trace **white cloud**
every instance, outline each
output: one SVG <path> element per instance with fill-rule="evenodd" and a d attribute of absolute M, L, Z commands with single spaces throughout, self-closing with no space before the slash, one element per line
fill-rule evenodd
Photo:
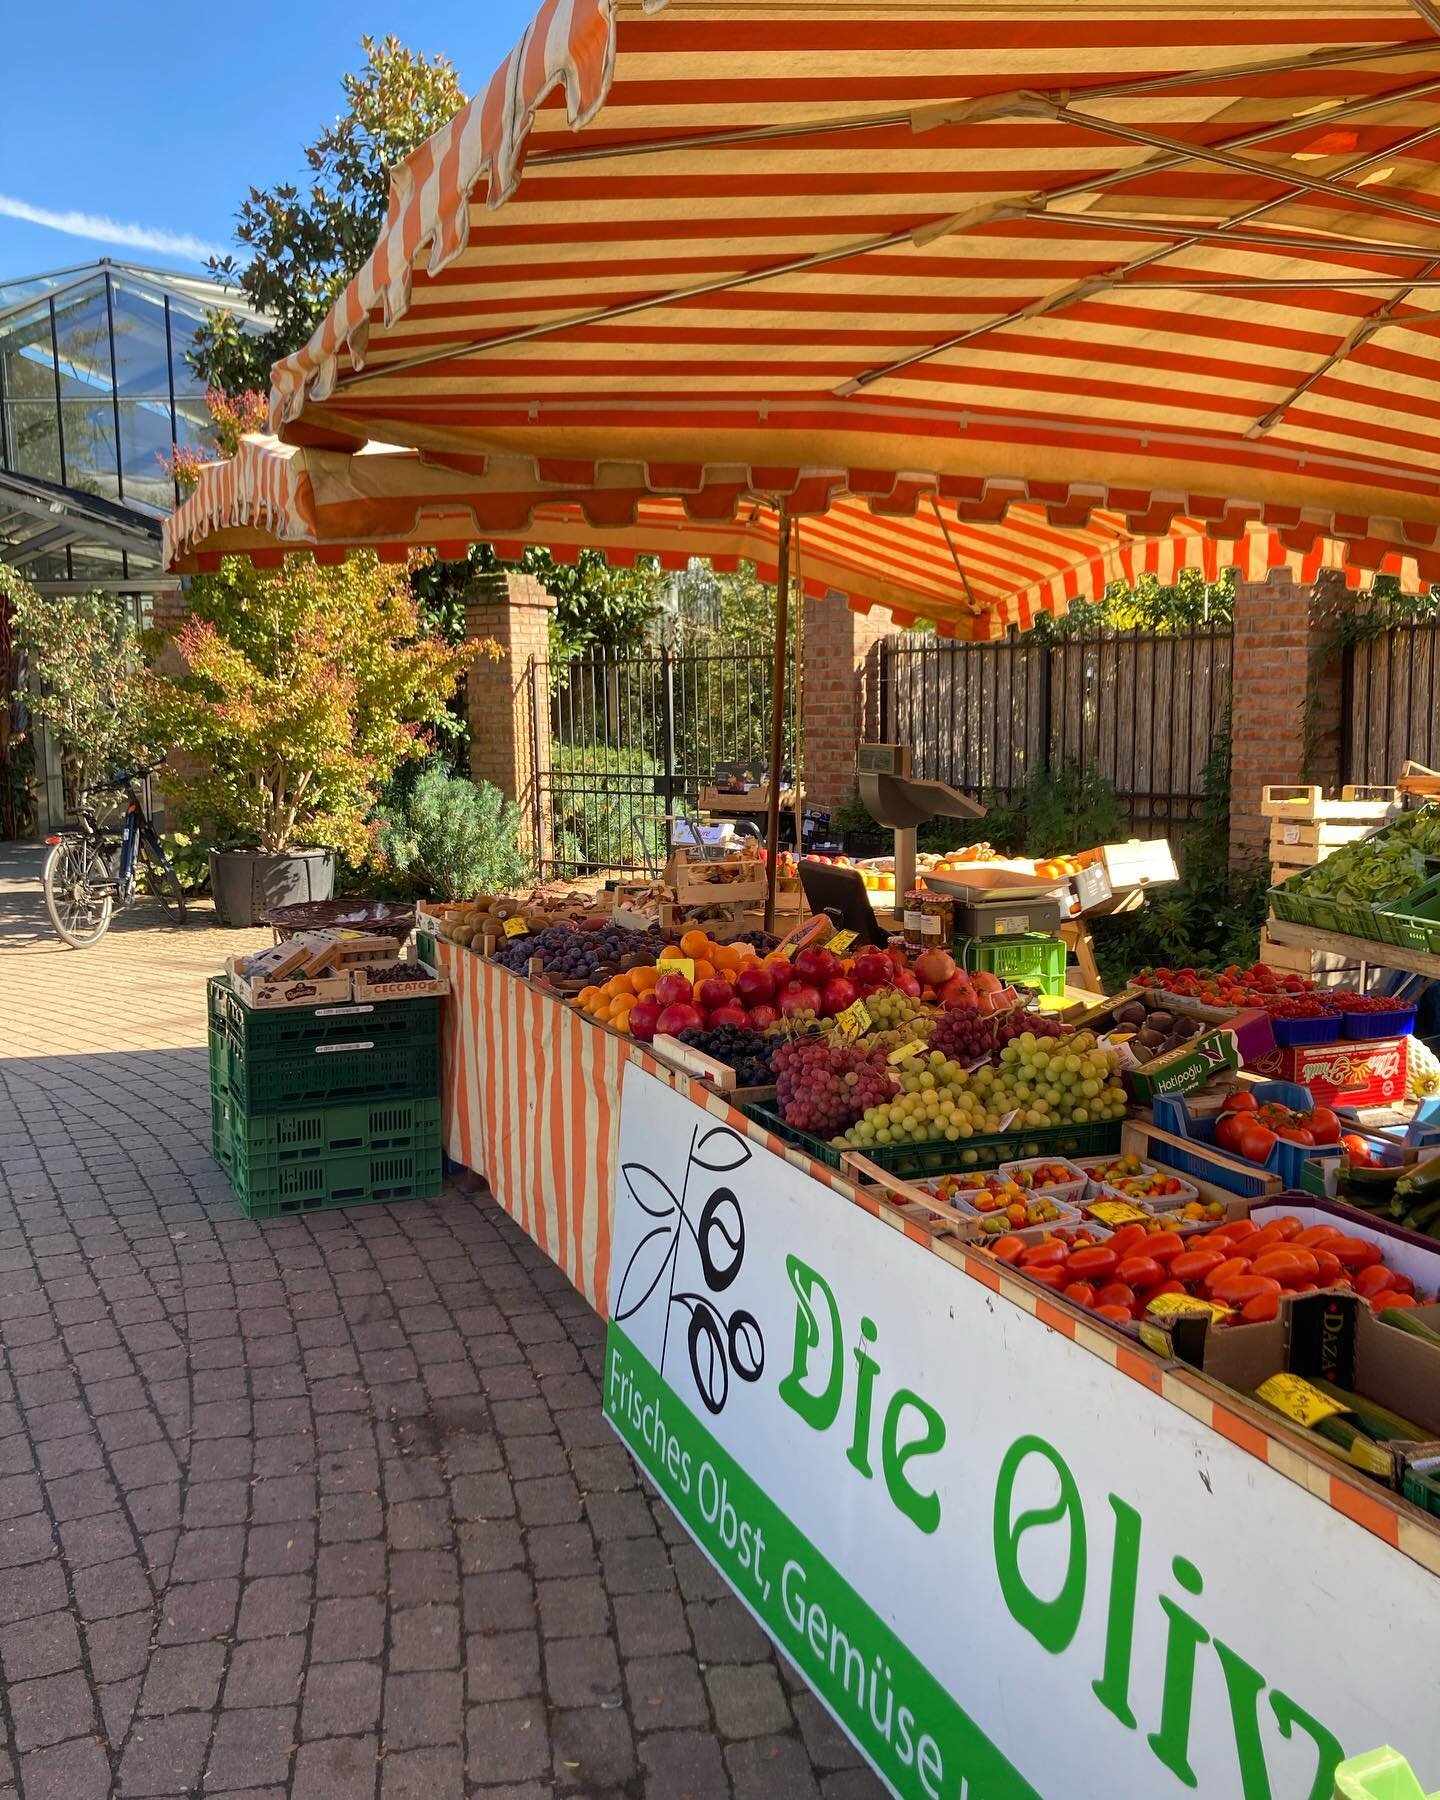
<path fill-rule="evenodd" d="M 105 216 L 76 211 L 53 211 L 0 193 L 0 215 L 28 222 L 72 236 L 143 250 L 178 256 L 200 262 L 224 254 L 223 248 L 187 233 L 115 221 Z"/>

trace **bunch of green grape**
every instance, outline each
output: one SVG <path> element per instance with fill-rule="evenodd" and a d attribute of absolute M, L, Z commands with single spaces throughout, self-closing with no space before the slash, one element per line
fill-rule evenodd
<path fill-rule="evenodd" d="M 928 1026 L 933 1017 L 920 1000 L 906 994 L 895 988 L 881 988 L 865 997 L 864 1003 L 872 1021 L 872 1035 L 924 1020 Z M 907 1034 L 911 1039 L 925 1034 L 913 1030 Z"/>

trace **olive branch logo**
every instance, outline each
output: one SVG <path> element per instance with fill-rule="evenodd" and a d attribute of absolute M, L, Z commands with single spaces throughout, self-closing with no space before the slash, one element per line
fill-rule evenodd
<path fill-rule="evenodd" d="M 687 1209 L 692 1173 L 731 1174 L 751 1159 L 750 1144 L 727 1126 L 710 1127 L 701 1137 L 698 1125 L 693 1132 L 679 1198 L 662 1176 L 641 1162 L 624 1163 L 621 1171 L 631 1199 L 654 1224 L 635 1247 L 621 1280 L 613 1316 L 618 1325 L 645 1309 L 668 1275 L 659 1372 L 663 1379 L 672 1314 L 678 1309 L 688 1316 L 685 1335 L 691 1371 L 702 1402 L 713 1416 L 722 1413 L 728 1399 L 732 1374 L 742 1381 L 757 1382 L 764 1369 L 764 1340 L 757 1319 L 743 1308 L 725 1315 L 712 1296 L 723 1294 L 740 1274 L 745 1252 L 744 1216 L 737 1197 L 729 1185 L 714 1184 L 694 1220 Z M 706 1292 L 676 1290 L 680 1249 L 687 1234 L 696 1247 Z"/>

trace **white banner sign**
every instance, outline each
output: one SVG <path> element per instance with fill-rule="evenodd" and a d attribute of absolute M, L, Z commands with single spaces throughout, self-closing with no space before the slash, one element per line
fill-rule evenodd
<path fill-rule="evenodd" d="M 1135 1800 L 1330 1800 L 1337 1758 L 1395 1743 L 1428 1786 L 1440 1783 L 1439 1580 L 1227 1440 L 698 1109 L 663 1083 L 631 1069 L 624 1090 L 604 1398 L 608 1416 L 706 1552 L 903 1800 Z"/>

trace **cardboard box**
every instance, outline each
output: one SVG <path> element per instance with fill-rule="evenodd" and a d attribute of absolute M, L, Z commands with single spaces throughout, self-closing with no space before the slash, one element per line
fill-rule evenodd
<path fill-rule="evenodd" d="M 1080 870 L 1071 879 L 1079 910 L 1083 913 L 1113 898 L 1113 890 L 1102 862 L 1097 862 Z"/>
<path fill-rule="evenodd" d="M 348 972 L 314 977 L 301 973 L 279 978 L 241 974 L 236 969 L 237 958 L 232 956 L 225 961 L 231 987 L 245 1005 L 257 1010 L 285 1007 L 343 1004 L 351 1000 L 351 981 Z"/>
<path fill-rule="evenodd" d="M 1168 839 L 1159 838 L 1151 840 L 1132 839 L 1124 843 L 1108 844 L 1099 847 L 1099 860 L 1113 894 L 1135 888 L 1176 882 L 1180 877 Z"/>
<path fill-rule="evenodd" d="M 358 965 L 350 971 L 354 1000 L 359 1001 L 388 1001 L 449 994 L 448 979 L 423 962 L 395 960 Z M 396 969 L 405 971 L 405 979 L 391 979 L 376 983 L 371 979 L 378 971 Z"/>
<path fill-rule="evenodd" d="M 1308 1087 L 1316 1105 L 1356 1107 L 1381 1104 L 1405 1097 L 1409 1038 L 1399 1037 L 1367 1040 L 1341 1040 L 1335 1043 L 1288 1048 L 1280 1045 L 1255 1058 L 1247 1058 L 1245 1066 L 1256 1074 Z"/>
<path fill-rule="evenodd" d="M 1194 1039 L 1188 1044 L 1156 1060 L 1131 1068 L 1122 1068 L 1122 1078 L 1128 1091 L 1136 1101 L 1147 1105 L 1158 1096 L 1181 1096 L 1198 1091 L 1218 1075 L 1237 1072 L 1241 1065 L 1241 1053 L 1234 1033 L 1227 1028 L 1217 1028 Z"/>

